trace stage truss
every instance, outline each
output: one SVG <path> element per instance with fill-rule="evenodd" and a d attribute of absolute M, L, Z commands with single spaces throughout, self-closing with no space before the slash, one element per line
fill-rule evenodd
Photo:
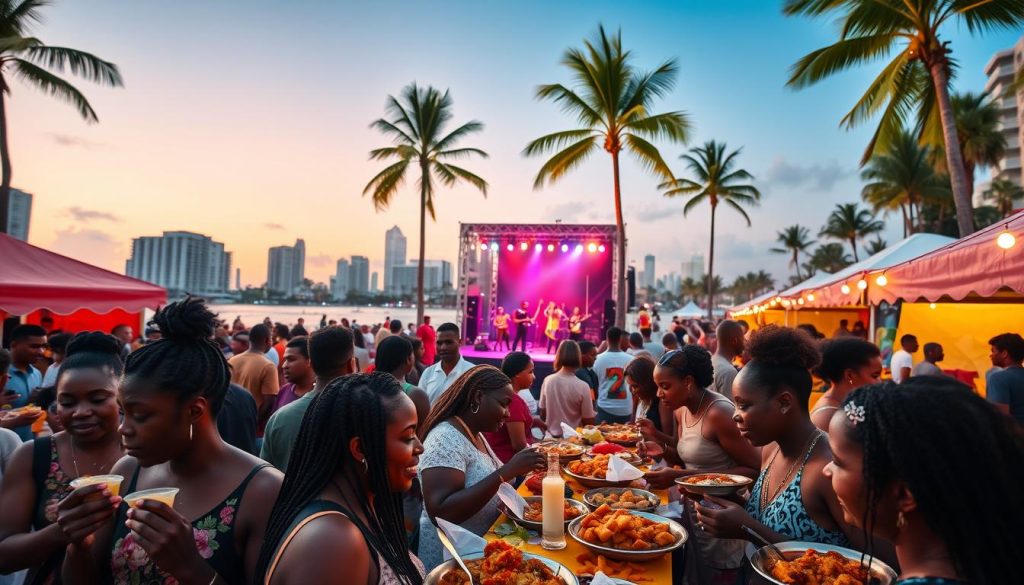
<path fill-rule="evenodd" d="M 488 325 L 493 318 L 497 300 L 498 256 L 499 246 L 509 243 L 551 244 L 576 243 L 587 245 L 594 243 L 605 246 L 612 259 L 612 299 L 617 302 L 618 278 L 618 263 L 616 227 L 612 225 L 588 224 L 460 224 L 457 303 L 456 322 L 460 325 L 462 336 L 472 343 L 467 326 L 468 304 L 472 287 L 479 287 L 480 304 L 477 320 Z"/>

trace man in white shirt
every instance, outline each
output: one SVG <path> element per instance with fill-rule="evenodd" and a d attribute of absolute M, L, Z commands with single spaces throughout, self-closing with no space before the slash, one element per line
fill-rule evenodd
<path fill-rule="evenodd" d="M 892 379 L 895 383 L 900 383 L 910 377 L 913 367 L 913 359 L 912 355 L 918 351 L 919 347 L 918 340 L 914 335 L 906 334 L 900 338 L 901 349 L 895 352 L 892 356 L 890 362 L 890 368 Z"/>
<path fill-rule="evenodd" d="M 456 379 L 475 365 L 462 358 L 460 350 L 460 334 L 458 326 L 452 323 L 444 323 L 437 328 L 437 339 L 436 344 L 439 361 L 424 370 L 420 378 L 419 385 L 427 394 L 432 405 Z"/>
<path fill-rule="evenodd" d="M 634 357 L 620 350 L 623 330 L 616 327 L 610 327 L 606 334 L 608 350 L 598 356 L 593 367 L 598 377 L 597 412 L 597 423 L 627 423 L 632 415 L 632 398 L 630 390 L 624 379 L 624 368 Z"/>

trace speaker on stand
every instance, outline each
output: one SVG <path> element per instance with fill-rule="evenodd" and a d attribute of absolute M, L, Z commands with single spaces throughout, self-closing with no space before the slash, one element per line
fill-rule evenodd
<path fill-rule="evenodd" d="M 467 297 L 466 316 L 466 322 L 463 334 L 464 341 L 472 342 L 476 340 L 479 330 L 479 311 L 480 299 L 479 295 Z"/>

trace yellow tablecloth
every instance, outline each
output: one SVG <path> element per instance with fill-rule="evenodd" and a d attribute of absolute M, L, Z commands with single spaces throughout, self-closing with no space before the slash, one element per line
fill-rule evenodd
<path fill-rule="evenodd" d="M 524 551 L 551 559 L 562 564 L 578 575 L 581 571 L 581 564 L 576 560 L 577 556 L 590 551 L 566 534 L 567 547 L 558 551 L 545 550 L 539 545 L 525 544 L 521 547 Z M 671 554 L 667 554 L 659 559 L 635 564 L 643 566 L 646 570 L 640 574 L 648 580 L 638 582 L 644 584 L 667 584 L 672 582 L 672 567 Z M 573 490 L 573 498 L 582 502 L 582 496 L 588 490 L 573 480 L 566 478 L 567 483 Z M 492 531 L 495 527 L 506 522 L 510 521 L 505 515 L 501 515 L 492 528 L 484 537 L 489 541 L 500 538 Z M 660 496 L 663 504 L 668 504 L 668 490 L 648 490 Z M 525 482 L 518 489 L 519 493 L 524 496 L 534 495 L 526 488 Z"/>

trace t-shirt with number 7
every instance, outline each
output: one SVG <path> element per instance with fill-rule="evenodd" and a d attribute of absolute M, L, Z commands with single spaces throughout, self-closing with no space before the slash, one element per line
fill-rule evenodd
<path fill-rule="evenodd" d="M 597 356 L 593 369 L 598 377 L 598 393 L 597 404 L 598 408 L 614 416 L 629 416 L 632 412 L 632 397 L 628 386 L 625 382 L 623 371 L 628 364 L 634 357 L 621 351 L 607 351 Z"/>

